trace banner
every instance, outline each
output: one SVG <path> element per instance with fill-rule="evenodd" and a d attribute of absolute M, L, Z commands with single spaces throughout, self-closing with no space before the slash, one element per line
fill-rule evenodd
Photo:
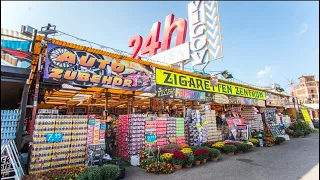
<path fill-rule="evenodd" d="M 155 86 L 154 67 L 120 59 L 115 59 L 111 57 L 98 54 L 91 53 L 84 51 L 80 51 L 65 47 L 52 44 L 49 44 L 47 50 L 46 60 L 44 72 L 44 80 L 49 80 L 58 81 L 71 84 L 71 85 L 86 86 L 90 86 L 119 89 L 125 90 L 147 92 L 155 92 Z"/>
<path fill-rule="evenodd" d="M 209 93 L 198 91 L 183 89 L 171 87 L 161 86 L 157 86 L 156 97 L 162 98 L 179 99 L 191 100 L 206 101 L 212 101 L 213 93 Z"/>
<path fill-rule="evenodd" d="M 301 109 L 301 111 L 305 121 L 307 122 L 311 122 L 311 117 L 310 119 L 309 113 L 307 109 Z"/>
<path fill-rule="evenodd" d="M 246 97 L 254 99 L 258 99 L 265 100 L 266 98 L 265 92 L 261 91 L 254 90 L 252 89 L 239 86 L 237 86 L 225 83 L 220 82 L 219 81 L 217 86 L 210 86 L 210 80 L 208 79 L 204 79 L 186 75 L 169 71 L 164 70 L 156 68 L 156 84 L 161 85 L 174 87 L 186 89 L 193 90 L 208 92 L 223 94 L 237 96 Z"/>
<path fill-rule="evenodd" d="M 282 98 L 280 96 L 268 93 L 266 93 L 266 105 L 269 106 L 275 106 L 279 107 L 283 106 L 282 102 Z"/>

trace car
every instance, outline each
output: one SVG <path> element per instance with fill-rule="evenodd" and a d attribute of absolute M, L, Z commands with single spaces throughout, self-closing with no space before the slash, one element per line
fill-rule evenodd
<path fill-rule="evenodd" d="M 312 122 L 314 127 L 317 128 L 319 128 L 319 121 L 317 121 L 313 120 Z"/>

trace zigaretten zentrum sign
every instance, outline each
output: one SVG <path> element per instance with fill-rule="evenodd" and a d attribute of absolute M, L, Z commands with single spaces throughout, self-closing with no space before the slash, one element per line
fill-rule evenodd
<path fill-rule="evenodd" d="M 182 18 L 174 19 L 174 14 L 169 14 L 165 19 L 162 42 L 159 40 L 161 25 L 159 21 L 154 23 L 147 38 L 144 41 L 142 36 L 137 34 L 131 37 L 127 45 L 132 48 L 132 57 L 141 59 L 140 55 L 149 55 L 150 59 L 165 64 L 174 64 L 185 61 L 192 61 L 194 65 L 201 65 L 217 59 L 223 58 L 222 35 L 221 35 L 219 15 L 218 5 L 218 1 L 194 1 L 188 4 L 188 16 L 189 22 Z M 171 40 L 174 31 L 177 31 L 176 36 L 175 47 L 171 49 Z M 187 28 L 189 24 L 189 34 L 190 42 L 186 42 Z M 159 54 L 158 51 L 161 47 L 161 51 Z"/>

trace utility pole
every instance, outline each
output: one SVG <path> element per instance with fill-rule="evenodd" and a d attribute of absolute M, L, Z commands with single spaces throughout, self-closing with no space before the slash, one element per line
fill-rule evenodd
<path fill-rule="evenodd" d="M 38 98 L 39 92 L 39 85 L 40 77 L 42 73 L 42 62 L 47 45 L 48 41 L 48 38 L 47 38 L 49 34 L 54 34 L 58 32 L 54 29 L 57 27 L 53 25 L 53 27 L 49 22 L 48 25 L 44 27 L 41 28 L 41 31 L 38 32 L 38 34 L 44 34 L 44 37 L 40 44 L 40 49 L 41 47 L 39 58 L 37 64 L 36 71 L 35 88 L 33 102 L 32 118 L 30 124 L 31 132 L 30 136 L 30 140 L 28 152 L 27 172 L 29 172 L 32 149 L 33 143 L 33 134 L 35 121 L 37 113 Z"/>

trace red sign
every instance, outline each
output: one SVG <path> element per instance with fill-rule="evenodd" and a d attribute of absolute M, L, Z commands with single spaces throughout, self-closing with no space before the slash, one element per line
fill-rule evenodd
<path fill-rule="evenodd" d="M 242 118 L 226 118 L 226 123 L 227 121 L 228 126 L 230 129 L 234 126 L 236 125 L 234 124 L 245 124 L 245 120 Z"/>
<path fill-rule="evenodd" d="M 185 19 L 181 18 L 177 19 L 174 21 L 174 16 L 175 15 L 171 14 L 166 17 L 163 36 L 162 42 L 159 41 L 159 39 L 161 24 L 159 21 L 154 23 L 151 29 L 149 34 L 146 39 L 144 43 L 143 44 L 143 40 L 142 36 L 137 34 L 130 38 L 129 42 L 128 43 L 128 47 L 132 47 L 133 48 L 132 53 L 131 52 L 133 58 L 136 58 L 141 59 L 141 58 L 138 54 L 140 50 L 140 55 L 144 55 L 149 54 L 150 57 L 158 53 L 158 49 L 162 48 L 161 49 L 161 53 L 171 48 L 171 41 L 172 35 L 175 30 L 177 30 L 176 46 L 185 43 L 186 39 L 187 27 L 187 22 Z"/>

